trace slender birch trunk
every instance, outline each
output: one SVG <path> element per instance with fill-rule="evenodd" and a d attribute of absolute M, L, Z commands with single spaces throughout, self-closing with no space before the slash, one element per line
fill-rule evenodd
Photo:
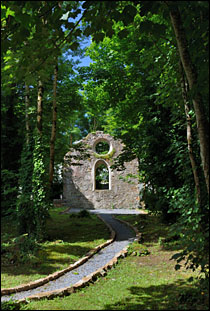
<path fill-rule="evenodd" d="M 201 206 L 201 194 L 200 181 L 196 163 L 192 147 L 192 138 L 193 140 L 192 133 L 192 126 L 191 117 L 189 113 L 190 110 L 187 96 L 188 90 L 188 85 L 184 75 L 183 68 L 181 62 L 180 63 L 180 67 L 179 65 L 181 77 L 181 84 L 183 101 L 184 101 L 185 110 L 187 125 L 187 139 L 189 156 L 192 168 L 194 179 L 196 191 L 196 197 L 199 205 Z"/>
<path fill-rule="evenodd" d="M 209 151 L 208 122 L 204 112 L 201 94 L 198 91 L 197 77 L 197 73 L 195 68 L 192 63 L 189 52 L 186 38 L 182 23 L 181 17 L 178 8 L 174 6 L 174 1 L 171 7 L 170 16 L 172 24 L 175 34 L 177 42 L 179 54 L 189 85 L 190 90 L 194 91 L 193 100 L 193 104 L 195 112 L 199 140 L 200 142 L 200 152 L 202 164 L 203 169 L 208 193 L 209 195 Z"/>
<path fill-rule="evenodd" d="M 53 95 L 53 102 L 52 121 L 52 127 L 50 143 L 50 156 L 49 175 L 49 186 L 51 190 L 52 188 L 54 171 L 54 167 L 55 149 L 56 129 L 57 113 L 57 103 L 56 98 L 57 84 L 58 72 L 58 68 L 57 63 L 54 70 Z"/>
<path fill-rule="evenodd" d="M 37 107 L 37 127 L 39 135 L 42 136 L 42 121 L 43 105 L 43 95 L 44 89 L 41 81 L 39 81 L 38 86 L 38 90 Z"/>

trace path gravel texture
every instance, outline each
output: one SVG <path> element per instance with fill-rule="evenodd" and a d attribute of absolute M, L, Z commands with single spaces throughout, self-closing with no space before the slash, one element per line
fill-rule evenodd
<path fill-rule="evenodd" d="M 86 262 L 80 266 L 53 281 L 48 282 L 48 283 L 33 289 L 16 293 L 11 295 L 6 295 L 1 297 L 1 301 L 15 300 L 19 300 L 35 294 L 52 291 L 63 288 L 72 286 L 79 281 L 84 277 L 92 273 L 106 264 L 119 252 L 130 243 L 135 239 L 135 232 L 126 225 L 113 218 L 111 214 L 138 214 L 142 212 L 131 210 L 121 210 L 121 212 L 118 210 L 92 210 L 89 212 L 93 213 L 100 214 L 101 218 L 111 226 L 116 233 L 116 237 L 115 241 L 106 247 L 101 250 Z M 75 210 L 71 210 L 71 212 L 78 212 L 81 210 L 77 209 Z"/>

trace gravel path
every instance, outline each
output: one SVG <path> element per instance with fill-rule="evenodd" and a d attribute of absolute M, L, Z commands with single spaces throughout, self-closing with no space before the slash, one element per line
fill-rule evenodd
<path fill-rule="evenodd" d="M 102 214 L 100 210 L 100 216 L 113 228 L 116 233 L 116 237 L 115 241 L 106 247 L 101 250 L 87 261 L 87 262 L 78 267 L 55 280 L 36 288 L 29 290 L 6 296 L 1 296 L 1 301 L 16 300 L 22 299 L 35 294 L 51 291 L 71 286 L 76 283 L 84 277 L 102 267 L 112 259 L 116 254 L 133 241 L 135 237 L 135 233 L 129 227 L 113 218 L 111 214 L 106 211 L 106 214 Z M 94 209 L 93 213 L 98 213 Z M 73 212 L 77 212 L 80 210 L 72 211 Z M 113 210 L 111 212 L 115 214 Z"/>

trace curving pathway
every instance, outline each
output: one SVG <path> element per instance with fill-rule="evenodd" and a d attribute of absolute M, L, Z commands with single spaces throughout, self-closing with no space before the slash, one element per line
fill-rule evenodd
<path fill-rule="evenodd" d="M 1 297 L 1 301 L 15 300 L 19 300 L 42 293 L 44 296 L 44 293 L 60 290 L 71 287 L 80 281 L 85 277 L 93 273 L 97 270 L 105 266 L 118 253 L 124 249 L 129 243 L 133 242 L 136 236 L 134 231 L 131 228 L 112 217 L 112 214 L 133 214 L 142 213 L 139 211 L 125 210 L 121 210 L 121 212 L 113 210 L 109 211 L 105 210 L 93 210 L 89 212 L 93 213 L 100 214 L 100 216 L 106 223 L 110 225 L 115 232 L 116 236 L 115 240 L 109 245 L 102 249 L 97 253 L 91 257 L 88 261 L 76 268 L 66 273 L 62 276 L 56 279 L 36 288 L 25 291 L 23 291 L 10 295 L 6 295 Z M 71 210 L 71 212 L 78 212 L 81 210 Z"/>

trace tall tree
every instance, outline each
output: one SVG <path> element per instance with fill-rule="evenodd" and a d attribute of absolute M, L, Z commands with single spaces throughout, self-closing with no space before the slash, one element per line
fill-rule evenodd
<path fill-rule="evenodd" d="M 199 175 L 193 149 L 192 144 L 193 146 L 192 127 L 192 119 L 190 115 L 190 110 L 188 96 L 188 84 L 185 78 L 185 76 L 183 70 L 182 64 L 180 62 L 181 87 L 182 85 L 182 94 L 185 107 L 185 111 L 187 124 L 187 136 L 188 150 L 192 168 L 195 183 L 197 200 L 199 205 L 201 206 L 201 189 Z"/>
<path fill-rule="evenodd" d="M 56 63 L 54 71 L 53 91 L 53 97 L 52 116 L 52 127 L 50 143 L 50 159 L 49 174 L 49 178 L 50 192 L 52 189 L 53 180 L 54 168 L 55 148 L 56 130 L 57 112 L 57 107 L 56 94 L 57 88 L 58 70 L 58 66 Z M 57 64 L 57 59 L 56 62 Z"/>
<path fill-rule="evenodd" d="M 192 99 L 196 116 L 197 127 L 200 143 L 200 149 L 201 157 L 206 184 L 208 192 L 209 194 L 209 134 L 208 136 L 209 131 L 209 127 L 207 119 L 203 107 L 202 96 L 200 92 L 198 81 L 198 75 L 195 66 L 192 62 L 189 51 L 186 36 L 183 25 L 180 13 L 178 6 L 176 6 L 174 1 L 169 4 L 170 14 L 171 20 L 174 30 L 176 37 L 180 58 L 189 84 L 189 87 L 192 92 Z"/>
<path fill-rule="evenodd" d="M 38 88 L 37 105 L 37 129 L 40 136 L 42 136 L 42 126 L 43 120 L 42 122 L 43 108 L 43 94 L 44 90 L 42 81 L 40 80 L 39 80 L 38 84 Z"/>

